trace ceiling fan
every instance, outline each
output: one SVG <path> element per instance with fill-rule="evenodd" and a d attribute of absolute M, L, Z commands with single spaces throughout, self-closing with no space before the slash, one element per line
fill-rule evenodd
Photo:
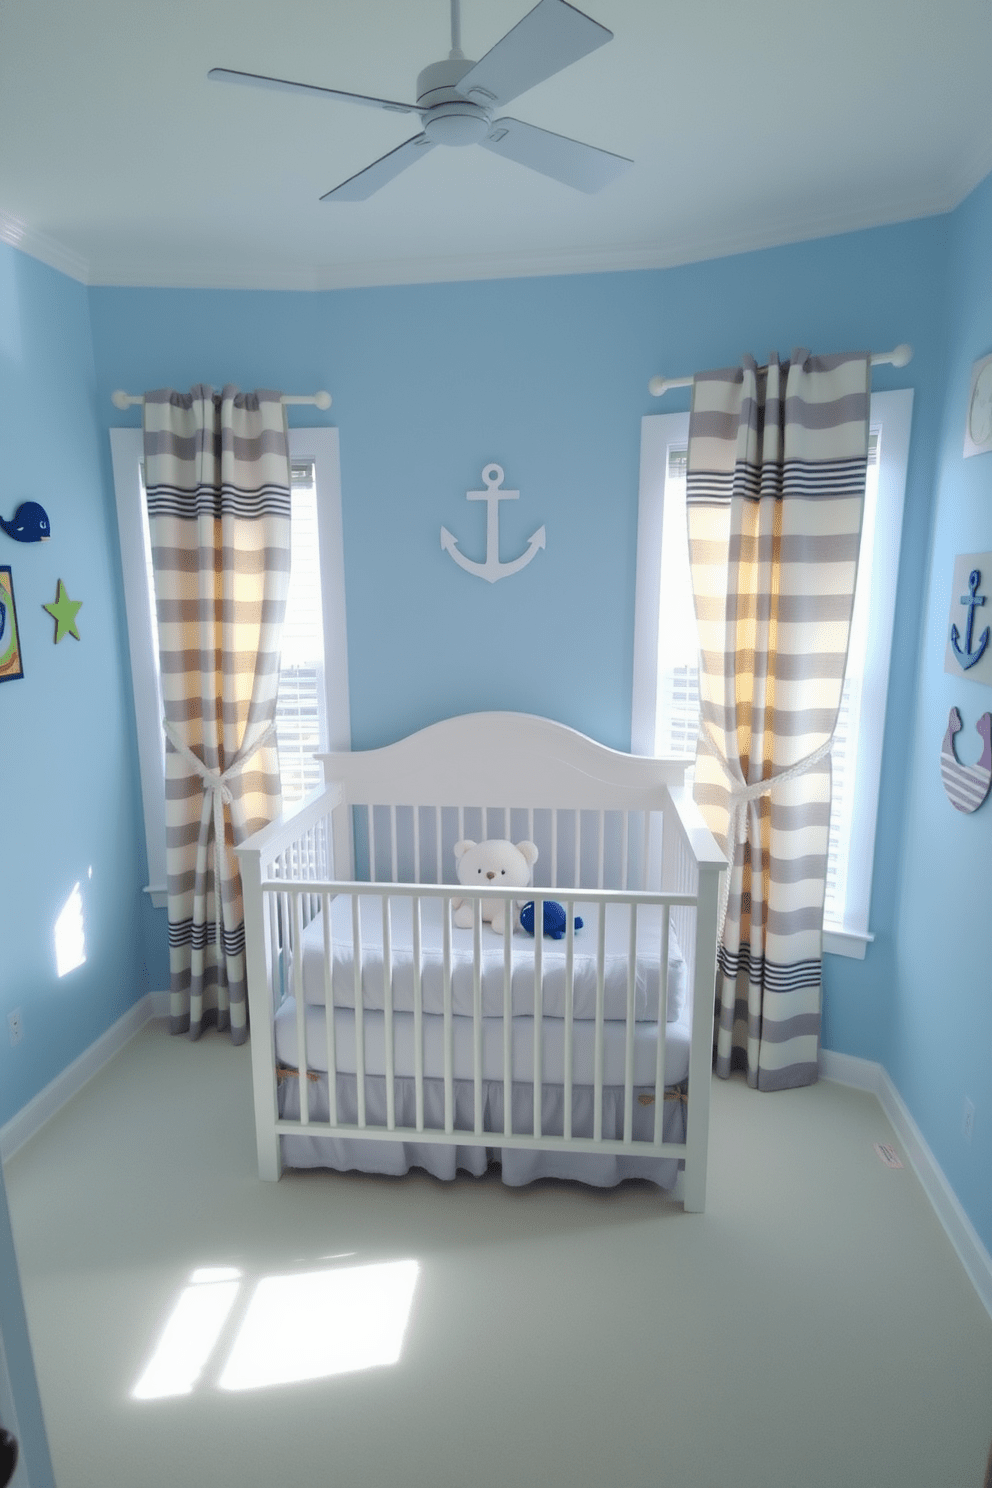
<path fill-rule="evenodd" d="M 451 0 L 451 49 L 447 58 L 427 65 L 418 75 L 415 105 L 224 68 L 213 68 L 208 78 L 346 101 L 391 111 L 419 115 L 423 130 L 322 196 L 321 201 L 364 201 L 437 145 L 461 146 L 474 143 L 584 192 L 596 192 L 618 177 L 633 163 L 628 159 L 506 116 L 492 117 L 509 101 L 612 39 L 612 32 L 563 0 L 542 0 L 477 62 L 464 57 L 460 42 L 460 0 Z"/>

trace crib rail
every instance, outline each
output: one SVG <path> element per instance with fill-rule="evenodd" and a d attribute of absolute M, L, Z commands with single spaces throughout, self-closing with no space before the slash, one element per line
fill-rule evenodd
<path fill-rule="evenodd" d="M 375 1141 L 408 1140 L 678 1158 L 685 1162 L 684 1201 L 687 1210 L 704 1208 L 719 872 L 726 865 L 687 793 L 666 789 L 662 804 L 633 810 L 349 803 L 333 783 L 309 796 L 290 818 L 274 824 L 237 849 L 242 862 L 259 1170 L 263 1178 L 280 1176 L 280 1136 L 302 1132 Z M 563 1106 L 561 1135 L 544 1130 L 543 938 L 535 937 L 530 1064 L 534 1097 L 527 1131 L 513 1120 L 514 1028 L 511 915 L 503 932 L 502 1129 L 494 1132 L 483 1120 L 483 994 L 480 960 L 482 939 L 496 943 L 481 917 L 482 899 L 522 900 L 535 899 L 535 924 L 541 925 L 544 899 L 558 899 L 566 910 Z M 301 949 L 304 931 L 318 913 L 324 930 L 325 1007 L 332 1010 L 330 926 L 332 903 L 348 900 L 355 948 L 353 1000 L 356 1120 L 342 1121 L 334 1076 L 327 1078 L 327 1117 L 312 1110 L 310 1079 L 316 1051 L 308 1049 Z M 622 1137 L 603 1134 L 605 925 L 608 913 L 622 906 L 629 916 L 622 1098 Z M 600 906 L 596 969 L 592 1136 L 576 1133 L 576 1032 L 572 1001 L 575 955 L 575 919 L 584 906 Z M 682 951 L 692 1000 L 691 1042 L 684 1142 L 664 1141 L 663 1119 L 669 944 L 673 932 Z M 635 962 L 639 915 L 658 910 L 662 917 L 653 1109 L 647 1132 L 635 1085 Z M 425 1115 L 424 990 L 421 972 L 424 904 L 441 901 L 444 1035 L 443 1126 L 429 1124 Z M 463 837 L 496 835 L 538 842 L 535 885 L 526 891 L 454 885 L 452 844 Z M 456 1120 L 451 913 L 453 897 L 472 904 L 474 961 L 472 988 L 472 1110 L 470 1120 Z M 384 1029 L 385 1120 L 374 1120 L 366 1106 L 366 1024 L 370 1014 L 362 979 L 360 900 L 372 894 L 380 901 L 383 967 L 381 1016 Z M 300 1116 L 280 1117 L 273 1018 L 283 1000 L 294 995 Z M 392 961 L 394 916 L 401 901 L 409 904 L 413 929 L 413 1008 L 397 1010 Z M 398 1118 L 396 1102 L 396 1024 L 413 1012 L 415 1112 L 412 1122 Z M 331 1072 L 340 1069 L 335 1018 L 326 1016 L 323 1061 Z"/>
<path fill-rule="evenodd" d="M 394 884 L 371 896 L 368 882 L 291 884 L 275 879 L 260 884 L 270 908 L 270 923 L 289 929 L 280 941 L 270 936 L 270 984 L 295 999 L 297 1049 L 308 1056 L 299 1060 L 300 1118 L 276 1122 L 280 1133 L 315 1127 L 335 1136 L 349 1135 L 381 1139 L 441 1137 L 424 1123 L 423 1023 L 425 1008 L 421 971 L 422 910 L 426 901 L 440 900 L 443 926 L 444 1139 L 463 1143 L 473 1137 L 512 1146 L 566 1146 L 578 1151 L 609 1151 L 682 1157 L 683 1146 L 662 1141 L 661 1103 L 656 1101 L 650 1138 L 633 1137 L 635 998 L 638 912 L 652 905 L 662 908 L 663 926 L 659 952 L 656 1068 L 649 1083 L 661 1090 L 664 1082 L 670 917 L 674 908 L 695 908 L 694 896 L 576 890 L 566 896 L 564 1041 L 566 1108 L 562 1138 L 542 1133 L 541 1102 L 534 1099 L 532 1129 L 524 1134 L 512 1130 L 512 1061 L 507 1040 L 512 1036 L 514 982 L 512 914 L 506 914 L 502 942 L 502 994 L 504 1125 L 495 1131 L 482 1125 L 483 1078 L 481 944 L 483 932 L 482 906 L 485 899 L 503 899 L 511 905 L 520 890 L 442 887 Z M 302 946 L 303 902 L 318 900 L 324 937 L 323 1006 L 329 1010 L 341 993 L 332 984 L 329 944 L 332 900 L 350 900 L 351 946 L 358 1118 L 353 1124 L 337 1120 L 332 1091 L 327 1121 L 312 1116 L 307 1074 L 323 1066 L 310 1062 L 315 1053 L 307 1039 Z M 595 1132 L 587 1141 L 573 1133 L 571 1105 L 575 1027 L 573 1004 L 575 918 L 583 905 L 599 907 L 596 981 L 594 1084 Z M 630 911 L 626 982 L 623 1139 L 606 1139 L 602 1133 L 605 930 L 608 911 L 622 905 Z M 454 899 L 472 904 L 473 923 L 472 1020 L 474 1119 L 471 1127 L 455 1127 L 452 1023 L 454 1018 L 451 913 Z M 398 902 L 410 901 L 414 936 L 413 1005 L 417 1120 L 411 1125 L 397 1121 L 394 1102 L 396 994 L 392 958 L 392 924 Z M 378 900 L 382 931 L 382 1008 L 385 1032 L 386 1122 L 373 1124 L 366 1116 L 363 1097 L 367 1073 L 364 1021 L 371 1010 L 363 977 L 360 901 Z M 544 1072 L 543 939 L 534 939 L 532 1072 Z M 338 1070 L 333 1017 L 325 1017 L 326 1069 Z M 534 895 L 536 924 L 543 913 L 544 894 Z M 536 1087 L 545 1082 L 543 1074 L 532 1075 Z"/>

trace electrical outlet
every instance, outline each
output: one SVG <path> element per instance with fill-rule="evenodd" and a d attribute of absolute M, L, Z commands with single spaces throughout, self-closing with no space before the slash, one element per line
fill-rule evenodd
<path fill-rule="evenodd" d="M 8 1014 L 8 1020 L 10 1040 L 11 1046 L 16 1045 L 21 1041 L 23 1034 L 22 1014 L 19 1008 L 12 1011 Z"/>
<path fill-rule="evenodd" d="M 974 1104 L 970 1098 L 966 1098 L 964 1104 L 964 1109 L 962 1123 L 962 1133 L 966 1141 L 970 1141 L 972 1137 L 974 1124 L 975 1110 Z"/>

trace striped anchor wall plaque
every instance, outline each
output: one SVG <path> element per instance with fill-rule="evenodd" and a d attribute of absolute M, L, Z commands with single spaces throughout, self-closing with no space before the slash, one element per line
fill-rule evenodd
<path fill-rule="evenodd" d="M 954 737 L 962 728 L 961 715 L 956 707 L 952 707 L 949 714 L 948 725 L 941 747 L 941 773 L 944 789 L 952 805 L 960 811 L 967 813 L 975 811 L 986 798 L 992 778 L 992 714 L 986 712 L 979 718 L 976 729 L 983 741 L 983 750 L 978 763 L 972 766 L 960 765 L 955 752 Z"/>

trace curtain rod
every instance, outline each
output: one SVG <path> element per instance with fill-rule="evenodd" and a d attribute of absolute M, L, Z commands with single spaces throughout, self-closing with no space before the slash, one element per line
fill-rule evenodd
<path fill-rule="evenodd" d="M 888 352 L 871 354 L 871 365 L 890 364 L 898 368 L 906 366 L 913 356 L 912 347 L 904 342 Z M 664 378 L 660 376 L 654 376 L 649 380 L 648 389 L 653 396 L 659 397 L 669 390 L 680 387 L 692 387 L 693 377 L 675 378 Z"/>
<path fill-rule="evenodd" d="M 331 406 L 332 399 L 330 393 L 323 389 L 311 395 L 281 395 L 281 402 L 285 405 L 315 405 L 318 409 L 325 410 Z M 143 405 L 144 401 L 143 395 L 131 395 L 122 390 L 115 390 L 111 396 L 111 400 L 116 408 L 123 410 L 131 406 Z"/>

